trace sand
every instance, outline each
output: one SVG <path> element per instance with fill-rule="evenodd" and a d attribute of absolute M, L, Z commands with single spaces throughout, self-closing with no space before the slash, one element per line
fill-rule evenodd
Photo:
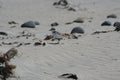
<path fill-rule="evenodd" d="M 69 0 L 70 6 L 75 7 L 76 11 L 77 12 L 69 11 L 66 9 L 55 8 L 52 4 L 58 0 L 0 0 L 0 17 L 1 15 L 0 22 L 0 31 L 3 31 L 9 34 L 9 38 L 2 39 L 1 38 L 0 43 L 2 46 L 0 46 L 0 52 L 4 53 L 9 50 L 9 49 L 14 47 L 18 49 L 18 54 L 15 58 L 10 61 L 11 64 L 15 64 L 17 66 L 15 70 L 15 74 L 18 80 L 65 80 L 58 77 L 60 75 L 66 73 L 74 73 L 78 76 L 79 80 L 120 80 L 120 32 L 115 32 L 103 33 L 94 35 L 90 35 L 96 31 L 112 30 L 116 29 L 112 26 L 101 26 L 101 23 L 106 20 L 111 21 L 113 25 L 114 21 L 120 21 L 120 1 L 118 0 Z M 70 33 L 72 29 L 73 28 L 78 26 L 82 27 L 85 31 L 86 32 L 82 36 L 77 39 L 65 39 L 61 40 L 60 44 L 54 45 L 55 44 L 51 44 L 50 45 L 51 41 L 45 41 L 43 40 L 46 36 L 51 34 L 49 30 L 51 28 L 50 24 L 54 22 L 58 22 L 59 24 L 56 28 L 59 32 L 64 33 Z M 31 20 L 40 22 L 40 25 L 36 26 L 36 28 L 31 29 L 27 28 L 23 28 L 19 27 L 25 22 Z M 24 37 L 16 38 L 16 36 L 21 35 L 22 31 L 26 31 L 26 34 L 31 32 L 32 36 L 27 39 Z M 84 21 L 84 23 L 75 23 L 67 25 L 65 25 L 65 23 L 70 22 L 78 18 L 78 17 L 82 18 Z M 34 42 L 41 40 L 46 43 L 46 46 L 34 46 Z M 118 18 L 114 19 L 109 19 L 105 18 L 110 14 L 116 14 Z M 17 42 L 16 44 L 10 45 L 3 45 L 2 42 L 8 43 L 10 42 L 12 43 Z M 7 23 L 10 21 L 14 21 L 18 23 L 19 24 L 13 24 L 11 25 Z M 20 43 L 22 43 L 23 45 L 19 47 L 15 47 Z M 16 80 L 16 78 L 8 78 L 8 80 Z M 29 45 L 24 45 L 24 42 L 25 43 L 32 43 Z"/>

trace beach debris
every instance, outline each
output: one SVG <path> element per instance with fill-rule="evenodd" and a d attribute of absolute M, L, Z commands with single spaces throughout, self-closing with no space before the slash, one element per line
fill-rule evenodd
<path fill-rule="evenodd" d="M 13 68 L 14 70 L 16 67 L 16 65 L 11 65 L 13 64 L 10 65 L 6 62 L 5 66 L 0 66 L 0 78 L 3 80 L 5 80 L 10 77 L 14 76 Z"/>
<path fill-rule="evenodd" d="M 61 78 L 65 78 L 69 79 L 78 80 L 78 78 L 76 74 L 68 73 L 64 74 L 63 74 L 57 77 Z"/>
<path fill-rule="evenodd" d="M 2 32 L 1 30 L 0 35 L 4 36 L 8 36 L 9 35 L 5 32 Z"/>
<path fill-rule="evenodd" d="M 29 21 L 24 23 L 20 26 L 23 28 L 35 28 L 36 25 L 34 21 Z"/>
<path fill-rule="evenodd" d="M 69 11 L 76 11 L 76 9 L 70 6 L 70 5 L 67 0 L 59 0 L 58 2 L 54 2 L 53 5 L 54 6 L 57 8 L 67 9 Z"/>
<path fill-rule="evenodd" d="M 80 27 L 76 27 L 72 29 L 71 34 L 77 33 L 84 34 L 84 30 Z"/>
<path fill-rule="evenodd" d="M 56 22 L 55 22 L 51 24 L 52 28 L 53 26 L 57 26 L 60 25 Z"/>
<path fill-rule="evenodd" d="M 62 34 L 60 32 L 56 31 L 56 29 L 55 28 L 51 28 L 50 30 L 52 33 L 52 37 L 53 35 L 52 41 L 57 40 L 59 42 L 57 42 L 59 45 L 60 41 L 60 40 L 64 39 L 63 38 Z"/>
<path fill-rule="evenodd" d="M 6 59 L 4 56 L 5 55 L 0 54 L 0 62 L 1 64 L 5 63 Z"/>
<path fill-rule="evenodd" d="M 116 27 L 114 31 L 120 31 L 120 27 Z"/>
<path fill-rule="evenodd" d="M 77 36 L 73 34 L 63 33 L 62 36 L 68 39 L 79 39 L 77 38 L 81 35 Z"/>
<path fill-rule="evenodd" d="M 15 48 L 11 48 L 11 49 L 7 51 L 4 55 L 7 60 L 9 60 L 13 58 L 14 58 L 14 55 L 15 57 L 18 53 L 17 49 Z"/>
<path fill-rule="evenodd" d="M 20 43 L 15 47 L 19 47 L 23 45 L 24 44 Z"/>
<path fill-rule="evenodd" d="M 48 35 L 43 39 L 45 40 L 49 40 L 53 38 L 53 36 L 52 35 Z"/>
<path fill-rule="evenodd" d="M 40 45 L 45 46 L 47 44 L 45 42 L 39 41 L 37 42 L 36 43 L 35 41 L 34 46 L 39 46 Z"/>
<path fill-rule="evenodd" d="M 54 2 L 53 5 L 56 6 L 67 6 L 68 4 L 67 0 L 59 0 L 58 2 Z"/>
<path fill-rule="evenodd" d="M 15 76 L 14 72 L 13 71 L 14 68 L 15 70 L 16 66 L 17 65 L 9 64 L 8 60 L 9 62 L 10 60 L 10 59 L 14 57 L 17 53 L 17 49 L 13 48 L 12 48 L 5 53 L 0 55 L 0 64 L 1 62 L 0 69 L 0 77 L 2 80 L 6 80 L 7 78 Z"/>
<path fill-rule="evenodd" d="M 30 45 L 32 43 L 27 42 L 29 43 L 24 43 L 24 45 Z"/>
<path fill-rule="evenodd" d="M 110 21 L 105 21 L 100 25 L 103 26 L 111 26 L 112 25 Z"/>
<path fill-rule="evenodd" d="M 106 17 L 108 18 L 117 18 L 117 15 L 113 14 L 111 14 Z"/>
<path fill-rule="evenodd" d="M 93 35 L 103 33 L 113 32 L 115 30 L 109 30 L 107 31 L 96 31 L 91 34 Z"/>

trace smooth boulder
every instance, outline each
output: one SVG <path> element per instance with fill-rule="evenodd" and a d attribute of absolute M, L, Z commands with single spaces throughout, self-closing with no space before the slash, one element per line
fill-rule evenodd
<path fill-rule="evenodd" d="M 23 28 L 35 28 L 36 25 L 35 22 L 31 21 L 27 21 L 29 22 L 26 22 L 20 26 Z"/>
<path fill-rule="evenodd" d="M 80 27 L 76 27 L 72 29 L 71 34 L 77 33 L 84 34 L 84 30 Z"/>
<path fill-rule="evenodd" d="M 79 23 L 84 23 L 84 20 L 81 18 L 78 18 L 72 22 Z"/>
<path fill-rule="evenodd" d="M 105 21 L 100 25 L 103 26 L 111 26 L 112 25 L 110 21 Z"/>

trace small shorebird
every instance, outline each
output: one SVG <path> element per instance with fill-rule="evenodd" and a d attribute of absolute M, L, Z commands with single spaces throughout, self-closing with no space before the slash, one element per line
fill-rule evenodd
<path fill-rule="evenodd" d="M 61 35 L 62 34 L 57 31 L 56 30 L 55 28 L 51 28 L 50 31 L 52 32 L 53 40 L 58 40 L 57 44 L 58 43 L 59 44 L 61 39 L 63 39 L 63 36 Z"/>

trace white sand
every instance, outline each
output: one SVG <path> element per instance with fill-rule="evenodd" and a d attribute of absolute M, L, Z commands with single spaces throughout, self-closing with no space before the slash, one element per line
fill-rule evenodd
<path fill-rule="evenodd" d="M 73 7 L 77 9 L 77 11 L 76 12 L 68 11 L 65 9 L 59 9 L 52 6 L 53 2 L 58 1 L 56 0 L 1 0 L 0 3 L 1 6 L 0 11 L 0 31 L 4 31 L 8 33 L 13 39 L 8 39 L 0 40 L 0 43 L 5 42 L 15 42 L 15 41 L 23 43 L 29 42 L 33 44 L 26 46 L 24 45 L 18 48 L 18 56 L 11 60 L 11 63 L 16 64 L 17 68 L 15 69 L 15 73 L 18 78 L 19 76 L 18 80 L 63 80 L 57 77 L 60 75 L 66 73 L 74 73 L 78 75 L 79 80 L 120 80 L 120 32 L 116 32 L 102 33 L 98 35 L 91 35 L 92 32 L 103 30 L 112 30 L 115 28 L 111 26 L 106 26 L 102 27 L 100 26 L 103 21 L 108 20 L 112 22 L 112 24 L 116 21 L 120 21 L 120 0 L 69 0 L 69 2 Z M 81 37 L 80 38 L 75 40 L 73 39 L 66 39 L 61 41 L 61 44 L 55 45 L 50 44 L 46 44 L 46 46 L 36 46 L 38 47 L 33 46 L 34 42 L 37 41 L 44 39 L 47 34 L 50 34 L 50 24 L 54 22 L 59 22 L 59 26 L 55 28 L 61 32 L 65 33 L 70 33 L 70 32 L 73 27 L 80 26 L 85 30 L 85 34 Z M 30 20 L 37 21 L 41 22 L 39 23 L 41 24 L 34 29 L 31 29 L 21 28 L 20 25 L 25 22 Z M 26 29 L 27 31 L 36 35 L 36 36 L 32 37 L 28 39 L 24 38 L 14 38 L 12 37 L 16 36 L 21 34 L 19 33 Z M 70 22 L 74 20 L 79 17 L 84 18 L 85 22 L 81 24 L 74 23 L 70 25 L 65 25 L 66 22 Z M 11 48 L 16 46 L 16 44 L 12 45 L 4 45 L 0 46 L 0 52 L 5 52 L 9 50 Z M 115 19 L 107 19 L 106 16 L 110 14 L 115 14 L 119 17 Z M 9 25 L 8 22 L 10 21 L 15 21 L 20 24 L 13 25 Z M 15 80 L 17 79 L 11 78 L 7 80 Z M 16 26 L 15 28 L 11 28 L 11 26 Z M 90 19 L 92 22 L 88 22 Z M 36 40 L 32 40 L 35 39 L 36 37 Z M 50 41 L 46 42 L 47 43 Z"/>

